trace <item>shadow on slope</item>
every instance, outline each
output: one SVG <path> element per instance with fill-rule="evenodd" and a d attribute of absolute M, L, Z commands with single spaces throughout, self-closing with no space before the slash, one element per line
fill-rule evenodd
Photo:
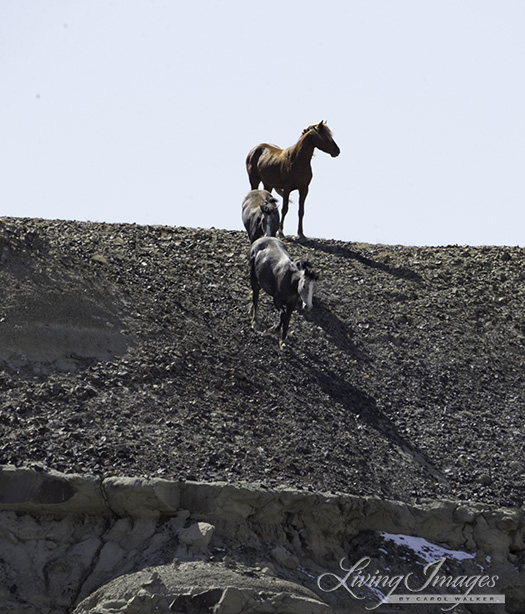
<path fill-rule="evenodd" d="M 308 238 L 301 241 L 301 245 L 332 255 L 356 260 L 362 264 L 371 268 L 377 269 L 398 278 L 412 281 L 421 284 L 423 280 L 419 274 L 407 267 L 400 267 L 390 266 L 385 263 L 379 262 L 362 254 L 357 251 L 350 249 L 347 245 L 325 240 L 320 240 Z"/>

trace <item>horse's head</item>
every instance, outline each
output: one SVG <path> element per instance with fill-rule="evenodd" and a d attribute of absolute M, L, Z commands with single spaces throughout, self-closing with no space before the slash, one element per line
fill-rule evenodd
<path fill-rule="evenodd" d="M 260 225 L 265 236 L 276 236 L 279 226 L 279 213 L 277 205 L 277 200 L 272 196 L 268 194 L 265 202 L 260 206 L 261 216 Z"/>
<path fill-rule="evenodd" d="M 303 304 L 302 307 L 308 311 L 312 309 L 313 303 L 313 299 L 316 283 L 318 281 L 319 277 L 318 273 L 311 267 L 310 262 L 299 260 L 294 262 L 301 272 L 301 275 L 298 286 L 298 292 Z"/>
<path fill-rule="evenodd" d="M 304 135 L 308 133 L 315 147 L 329 154 L 333 157 L 337 157 L 340 153 L 340 148 L 334 140 L 332 134 L 325 121 L 321 121 L 320 123 L 312 125 L 302 131 Z"/>

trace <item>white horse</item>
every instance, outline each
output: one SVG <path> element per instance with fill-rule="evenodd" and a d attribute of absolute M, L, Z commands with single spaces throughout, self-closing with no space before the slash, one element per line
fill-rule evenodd
<path fill-rule="evenodd" d="M 252 292 L 252 305 L 251 310 L 252 328 L 256 322 L 259 292 L 261 288 L 273 297 L 275 306 L 280 313 L 280 322 L 268 330 L 275 333 L 282 331 L 282 335 L 279 345 L 283 348 L 291 315 L 300 297 L 304 309 L 311 310 L 313 303 L 313 296 L 318 276 L 309 263 L 301 260 L 293 261 L 282 241 L 274 237 L 263 237 L 256 240 L 252 245 L 250 252 L 250 273 Z"/>

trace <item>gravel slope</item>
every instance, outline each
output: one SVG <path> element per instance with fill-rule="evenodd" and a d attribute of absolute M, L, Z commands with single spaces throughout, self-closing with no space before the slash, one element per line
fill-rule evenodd
<path fill-rule="evenodd" d="M 230 231 L 2 218 L 0 226 L 0 463 L 38 463 L 61 471 L 114 475 L 141 475 L 204 480 L 249 481 L 269 486 L 283 484 L 306 489 L 376 495 L 404 501 L 445 498 L 522 507 L 525 491 L 525 460 L 523 455 L 525 332 L 525 251 L 519 248 L 461 247 L 424 248 L 358 244 L 324 240 L 286 241 L 293 256 L 306 256 L 322 274 L 312 313 L 293 313 L 287 346 L 280 352 L 276 337 L 256 333 L 249 326 L 248 238 L 244 233 Z M 261 297 L 260 330 L 276 319 L 269 297 Z"/>

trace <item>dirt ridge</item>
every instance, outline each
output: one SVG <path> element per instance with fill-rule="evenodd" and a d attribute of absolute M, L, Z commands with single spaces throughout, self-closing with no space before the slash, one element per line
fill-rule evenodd
<path fill-rule="evenodd" d="M 525 419 L 524 374 L 525 339 L 525 250 L 515 247 L 409 247 L 359 244 L 320 239 L 285 240 L 293 256 L 306 256 L 322 274 L 311 314 L 294 313 L 287 346 L 280 352 L 276 338 L 252 331 L 249 324 L 248 240 L 245 233 L 226 230 L 6 218 L 0 220 L 0 430 L 0 464 L 26 465 L 32 463 L 69 473 L 235 482 L 245 480 L 265 486 L 376 496 L 408 502 L 447 499 L 522 508 L 525 490 L 525 467 L 521 445 Z M 261 304 L 261 328 L 276 319 L 269 298 Z"/>

